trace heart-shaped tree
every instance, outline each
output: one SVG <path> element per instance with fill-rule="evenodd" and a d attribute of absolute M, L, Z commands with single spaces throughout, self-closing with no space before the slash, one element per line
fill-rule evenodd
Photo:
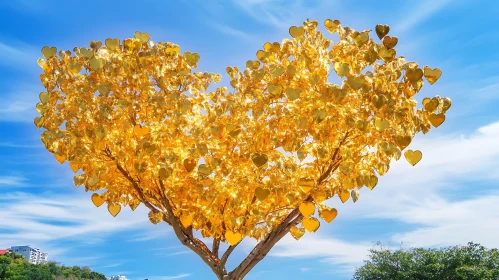
<path fill-rule="evenodd" d="M 266 44 L 256 54 L 257 60 L 249 60 L 243 72 L 236 67 L 227 67 L 232 93 L 224 86 L 207 93 L 211 81 L 216 83 L 222 78 L 219 74 L 193 72 L 199 59 L 199 54 L 188 52 L 180 53 L 180 47 L 172 43 L 152 43 L 147 33 L 136 32 L 135 37 L 123 40 L 113 39 L 90 43 L 90 48 L 75 48 L 73 53 L 44 47 L 41 53 L 46 57 L 38 61 L 44 72 L 40 77 L 45 88 L 36 107 L 41 115 L 35 119 L 35 126 L 45 128 L 40 139 L 61 164 L 66 161 L 77 174 L 74 179 L 75 184 L 93 192 L 92 200 L 97 207 L 107 202 L 109 212 L 115 217 L 126 204 L 134 210 L 141 202 L 150 209 L 149 218 L 154 225 L 163 221 L 172 226 L 180 241 L 199 255 L 220 279 L 242 279 L 288 231 L 298 240 L 306 231 L 315 232 L 320 226 L 319 217 L 330 223 L 337 215 L 336 209 L 327 207 L 324 202 L 337 194 L 343 203 L 351 197 L 356 201 L 363 186 L 373 190 L 381 176 L 387 172 L 392 159 L 398 160 L 417 132 L 426 133 L 443 122 L 451 103 L 448 98 L 425 98 L 420 109 L 412 96 L 423 87 L 423 76 L 432 84 L 441 76 L 440 69 L 418 68 L 418 64 L 395 56 L 396 37 L 387 38 L 389 26 L 377 25 L 376 32 L 382 44 L 369 38 L 370 31 L 359 32 L 340 25 L 340 21 L 326 20 L 324 26 L 331 33 L 338 33 L 340 40 L 336 45 L 317 30 L 318 22 L 306 20 L 303 26 L 289 28 L 292 39 Z M 246 237 L 257 239 L 258 244 L 244 260 L 230 272 L 226 268 L 226 261 L 239 242 Z M 421 151 L 406 150 L 405 156 L 413 166 L 421 159 Z M 213 240 L 212 249 L 193 235 L 194 230 Z M 333 84 L 327 79 L 334 70 L 342 84 Z M 220 241 L 230 245 L 223 255 L 218 254 Z"/>

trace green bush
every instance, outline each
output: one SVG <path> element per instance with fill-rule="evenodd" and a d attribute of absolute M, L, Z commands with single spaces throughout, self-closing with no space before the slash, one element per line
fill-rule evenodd
<path fill-rule="evenodd" d="M 69 267 L 65 266 L 61 266 L 54 262 L 50 262 L 45 264 L 39 264 L 35 265 L 30 263 L 21 255 L 10 252 L 0 257 L 0 279 L 17 280 L 64 280 L 68 279 L 75 280 L 106 280 L 106 278 L 103 274 L 91 271 L 91 269 L 87 267 L 81 268 L 77 266 Z"/>
<path fill-rule="evenodd" d="M 420 248 L 392 250 L 387 249 L 380 245 L 378 249 L 371 249 L 370 252 L 369 260 L 365 261 L 364 265 L 356 270 L 353 278 L 356 280 L 388 280 L 393 279 L 402 280 L 406 279 L 417 280 L 495 280 L 499 279 L 499 249 L 488 249 L 476 243 L 471 242 L 466 246 L 455 246 L 437 249 L 428 249 Z"/>

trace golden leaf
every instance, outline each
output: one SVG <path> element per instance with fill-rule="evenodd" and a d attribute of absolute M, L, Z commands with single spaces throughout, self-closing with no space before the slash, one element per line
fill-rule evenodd
<path fill-rule="evenodd" d="M 74 176 L 73 180 L 76 187 L 80 186 L 84 184 L 86 180 L 86 176 L 85 174 L 82 174 Z"/>
<path fill-rule="evenodd" d="M 140 200 L 136 199 L 131 199 L 133 200 L 130 200 L 128 204 L 129 204 L 130 209 L 133 211 L 140 205 Z"/>
<path fill-rule="evenodd" d="M 354 203 L 357 201 L 360 196 L 360 192 L 357 190 L 355 189 L 351 191 L 351 196 Z"/>
<path fill-rule="evenodd" d="M 299 186 L 303 191 L 307 193 L 311 191 L 311 190 L 315 185 L 315 180 L 314 180 L 310 178 L 300 178 L 299 181 Z"/>
<path fill-rule="evenodd" d="M 94 50 L 86 48 L 81 48 L 80 51 L 80 55 L 85 58 L 89 59 L 93 57 L 94 55 Z"/>
<path fill-rule="evenodd" d="M 93 203 L 96 207 L 100 207 L 105 201 L 99 194 L 95 193 L 91 196 L 91 199 Z"/>
<path fill-rule="evenodd" d="M 189 172 L 193 171 L 197 164 L 197 161 L 191 158 L 186 158 L 188 159 L 184 159 L 183 164 L 188 173 Z"/>
<path fill-rule="evenodd" d="M 56 47 L 52 47 L 44 46 L 41 51 L 42 55 L 48 60 L 49 59 L 57 53 L 57 49 Z"/>
<path fill-rule="evenodd" d="M 300 94 L 302 93 L 302 89 L 300 88 L 288 88 L 286 92 L 287 94 L 288 99 L 291 101 L 293 101 L 299 98 L 300 98 Z"/>
<path fill-rule="evenodd" d="M 135 125 L 134 128 L 134 132 L 137 136 L 141 137 L 146 135 L 149 134 L 149 128 L 144 126 L 145 127 L 143 127 L 139 125 Z"/>
<path fill-rule="evenodd" d="M 350 73 L 350 68 L 349 64 L 345 63 L 337 62 L 334 65 L 334 69 L 338 75 L 338 76 L 342 77 L 345 76 Z"/>
<path fill-rule="evenodd" d="M 289 34 L 294 38 L 302 37 L 304 35 L 304 31 L 305 31 L 303 26 L 298 27 L 294 26 L 293 26 L 289 28 Z"/>
<path fill-rule="evenodd" d="M 305 229 L 303 228 L 297 228 L 296 226 L 292 226 L 290 229 L 290 232 L 293 238 L 297 240 L 298 240 L 304 235 L 305 231 Z"/>
<path fill-rule="evenodd" d="M 376 129 L 381 132 L 382 132 L 388 128 L 389 126 L 389 122 L 386 120 L 376 119 L 375 122 Z"/>
<path fill-rule="evenodd" d="M 108 212 L 114 217 L 116 217 L 119 213 L 121 210 L 121 205 L 117 204 L 109 204 L 108 207 Z"/>
<path fill-rule="evenodd" d="M 255 195 L 260 201 L 264 201 L 270 194 L 270 190 L 268 189 L 264 189 L 260 187 L 257 187 L 255 190 Z"/>
<path fill-rule="evenodd" d="M 439 127 L 445 120 L 445 116 L 442 112 L 441 114 L 431 114 L 429 117 L 429 119 L 431 123 L 434 127 Z"/>
<path fill-rule="evenodd" d="M 105 40 L 105 44 L 108 49 L 113 51 L 119 49 L 120 45 L 120 40 L 116 38 L 114 39 L 108 38 Z"/>
<path fill-rule="evenodd" d="M 43 117 L 35 117 L 34 122 L 35 125 L 38 129 L 41 128 L 44 122 L 44 121 Z"/>
<path fill-rule="evenodd" d="M 430 84 L 434 84 L 440 77 L 442 75 L 442 71 L 438 68 L 431 69 L 430 67 L 426 66 L 424 68 L 424 75 Z"/>
<path fill-rule="evenodd" d="M 57 154 L 54 154 L 55 157 L 57 161 L 61 164 L 62 164 L 66 161 L 66 157 L 64 155 L 56 153 Z"/>
<path fill-rule="evenodd" d="M 251 158 L 254 164 L 258 167 L 260 167 L 266 164 L 268 160 L 268 158 L 266 154 L 260 154 L 256 153 L 252 155 Z"/>
<path fill-rule="evenodd" d="M 340 21 L 336 20 L 326 19 L 324 23 L 324 25 L 326 28 L 330 33 L 334 33 L 338 28 L 340 25 Z"/>
<path fill-rule="evenodd" d="M 321 218 L 328 223 L 329 223 L 335 219 L 337 215 L 338 212 L 337 209 L 333 208 L 332 209 L 328 208 L 325 208 L 321 210 L 320 213 Z"/>
<path fill-rule="evenodd" d="M 309 232 L 313 232 L 317 231 L 320 226 L 320 223 L 318 219 L 314 217 L 308 218 L 307 217 L 302 220 L 302 224 L 305 229 Z"/>
<path fill-rule="evenodd" d="M 393 49 L 381 48 L 379 52 L 379 56 L 386 62 L 390 62 L 391 61 L 395 58 L 396 54 L 396 53 L 395 49 Z"/>
<path fill-rule="evenodd" d="M 184 214 L 180 216 L 180 220 L 183 226 L 187 228 L 187 227 L 191 226 L 194 218 L 195 217 L 191 214 Z"/>
<path fill-rule="evenodd" d="M 388 25 L 385 25 L 377 24 L 375 28 L 376 33 L 379 39 L 381 39 L 388 34 L 388 33 L 390 29 Z"/>
<path fill-rule="evenodd" d="M 377 177 L 373 175 L 369 175 L 364 178 L 364 183 L 365 183 L 367 188 L 371 190 L 375 188 L 378 183 L 378 177 Z"/>
<path fill-rule="evenodd" d="M 389 36 L 385 36 L 383 39 L 383 45 L 388 49 L 392 49 L 396 46 L 398 42 L 398 38 L 395 36 L 391 37 Z"/>
<path fill-rule="evenodd" d="M 341 200 L 343 204 L 344 203 L 350 198 L 350 192 L 346 191 L 348 190 L 342 189 L 341 190 L 339 194 L 340 200 Z"/>
<path fill-rule="evenodd" d="M 73 161 L 70 161 L 69 165 L 72 170 L 74 173 L 78 172 L 78 171 L 80 168 L 77 162 Z"/>
<path fill-rule="evenodd" d="M 303 216 L 307 217 L 314 214 L 315 210 L 315 204 L 311 202 L 302 202 L 299 207 L 299 211 L 301 212 Z"/>
<path fill-rule="evenodd" d="M 413 83 L 415 83 L 420 80 L 423 76 L 423 72 L 422 69 L 418 68 L 410 68 L 406 70 L 406 74 L 405 75 L 407 79 Z"/>
<path fill-rule="evenodd" d="M 192 66 L 196 64 L 199 60 L 200 58 L 199 54 L 196 53 L 186 52 L 185 51 L 184 55 L 187 62 L 190 66 Z"/>
<path fill-rule="evenodd" d="M 415 165 L 422 159 L 422 152 L 418 150 L 414 151 L 410 150 L 406 150 L 408 151 L 405 151 L 404 155 L 406 159 L 410 164 L 414 166 Z"/>
<path fill-rule="evenodd" d="M 90 65 L 92 69 L 96 71 L 104 67 L 105 63 L 105 59 L 104 58 L 100 58 L 92 57 L 94 58 L 90 59 Z"/>
<path fill-rule="evenodd" d="M 412 140 L 411 136 L 396 136 L 395 139 L 396 143 L 399 147 L 402 150 L 406 148 L 411 142 Z"/>
<path fill-rule="evenodd" d="M 242 240 L 242 234 L 237 232 L 235 233 L 231 231 L 226 231 L 225 236 L 225 238 L 230 245 L 235 245 L 238 243 Z"/>
<path fill-rule="evenodd" d="M 143 32 L 137 31 L 134 33 L 134 37 L 140 41 L 140 42 L 145 43 L 150 40 L 150 36 L 147 32 Z"/>

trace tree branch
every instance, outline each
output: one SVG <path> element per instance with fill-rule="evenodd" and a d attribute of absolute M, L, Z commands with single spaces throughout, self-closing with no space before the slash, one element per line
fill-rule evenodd
<path fill-rule="evenodd" d="M 189 248 L 201 257 L 201 258 L 212 270 L 216 275 L 220 275 L 222 270 L 219 265 L 220 259 L 212 253 L 202 241 L 192 236 L 192 228 L 188 229 L 184 228 L 177 217 L 174 215 L 172 207 L 168 199 L 165 197 L 165 206 L 170 219 L 171 224 L 177 237 L 181 242 L 185 246 Z M 165 188 L 161 180 L 160 184 L 163 190 Z"/>
<path fill-rule="evenodd" d="M 225 265 L 231 253 L 232 253 L 239 243 L 238 243 L 234 245 L 230 245 L 223 255 L 221 259 L 220 264 L 223 267 L 225 267 Z"/>
<path fill-rule="evenodd" d="M 173 227 L 174 231 L 181 243 L 189 248 L 201 257 L 201 258 L 212 270 L 217 275 L 221 275 L 222 271 L 219 267 L 220 260 L 213 254 L 211 252 L 201 240 L 193 237 L 192 232 L 192 228 L 189 230 L 183 227 L 178 219 L 174 214 L 170 203 L 166 196 L 161 195 L 162 200 L 167 212 L 162 219 Z M 135 190 L 146 207 L 155 213 L 162 212 L 152 205 L 145 197 L 142 191 L 135 180 L 130 175 L 116 160 L 109 149 L 107 149 L 107 156 L 116 162 L 117 169 L 121 172 L 126 179 L 131 182 Z M 162 190 L 164 193 L 165 189 L 161 180 L 159 182 Z"/>
<path fill-rule="evenodd" d="M 291 227 L 299 223 L 303 219 L 303 215 L 300 213 L 298 208 L 296 208 L 290 212 L 286 218 L 279 224 L 277 228 L 270 232 L 263 240 L 259 242 L 246 258 L 232 271 L 230 273 L 232 279 L 240 280 L 260 261 L 261 261 L 277 242 L 285 236 L 289 231 Z M 344 144 L 350 132 L 347 132 L 340 143 L 338 147 L 331 158 L 331 161 L 327 169 L 317 180 L 316 185 L 320 185 L 338 168 L 339 164 L 338 156 L 340 147 Z M 311 196 L 309 196 L 303 201 L 308 202 L 313 200 Z"/>
<path fill-rule="evenodd" d="M 220 239 L 214 238 L 212 247 L 212 251 L 214 255 L 218 257 L 219 253 L 219 251 Z"/>
<path fill-rule="evenodd" d="M 106 150 L 106 155 L 115 162 L 117 168 L 122 174 L 132 185 L 134 189 L 137 193 L 142 203 L 148 208 L 152 211 L 156 213 L 161 211 L 158 209 L 149 202 L 145 197 L 142 191 L 138 185 L 137 183 L 125 169 L 121 166 L 108 148 Z"/>

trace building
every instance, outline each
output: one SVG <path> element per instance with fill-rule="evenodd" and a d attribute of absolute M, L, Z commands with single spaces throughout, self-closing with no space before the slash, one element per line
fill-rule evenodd
<path fill-rule="evenodd" d="M 116 275 L 118 276 L 113 276 L 110 278 L 108 279 L 111 280 L 126 280 L 128 279 L 124 276 Z"/>
<path fill-rule="evenodd" d="M 11 250 L 10 248 L 9 248 L 5 249 L 0 249 L 0 256 L 5 254 L 12 251 Z"/>
<path fill-rule="evenodd" d="M 33 264 L 39 264 L 48 262 L 48 253 L 44 252 L 42 252 L 37 248 L 33 248 L 28 245 L 24 246 L 12 246 L 11 251 L 17 254 L 20 254 L 24 256 L 26 260 Z"/>

